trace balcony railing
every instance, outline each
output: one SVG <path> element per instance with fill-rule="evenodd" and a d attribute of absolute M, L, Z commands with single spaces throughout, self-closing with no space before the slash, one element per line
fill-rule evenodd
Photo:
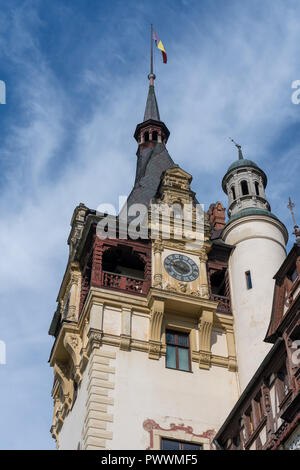
<path fill-rule="evenodd" d="M 146 285 L 144 280 L 130 276 L 108 272 L 102 272 L 102 287 L 115 289 L 125 291 L 132 294 L 136 294 L 141 295 L 146 294 L 145 289 L 146 289 Z"/>
<path fill-rule="evenodd" d="M 227 313 L 231 313 L 231 307 L 230 298 L 228 297 L 212 294 L 211 296 L 212 300 L 219 302 L 219 304 L 217 310 L 217 311 Z"/>

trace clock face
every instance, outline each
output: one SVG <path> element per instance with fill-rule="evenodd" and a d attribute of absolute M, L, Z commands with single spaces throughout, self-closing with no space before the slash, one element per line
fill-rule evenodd
<path fill-rule="evenodd" d="M 165 259 L 164 264 L 166 271 L 173 277 L 178 280 L 185 282 L 189 282 L 194 280 L 198 277 L 199 273 L 198 267 L 194 261 L 187 256 L 180 254 L 171 254 Z"/>

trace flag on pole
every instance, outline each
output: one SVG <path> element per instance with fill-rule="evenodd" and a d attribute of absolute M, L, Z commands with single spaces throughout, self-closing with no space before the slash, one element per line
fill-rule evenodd
<path fill-rule="evenodd" d="M 167 64 L 167 55 L 164 47 L 161 40 L 160 39 L 158 35 L 152 27 L 152 38 L 155 42 L 158 49 L 161 50 L 163 59 L 163 63 Z"/>

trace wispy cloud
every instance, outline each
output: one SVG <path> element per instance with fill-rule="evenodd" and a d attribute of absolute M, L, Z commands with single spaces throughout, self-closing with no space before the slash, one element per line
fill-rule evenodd
<path fill-rule="evenodd" d="M 50 394 L 52 375 L 47 363 L 51 342 L 47 332 L 67 257 L 66 241 L 73 209 L 80 201 L 95 209 L 102 202 L 116 202 L 119 195 L 129 193 L 134 178 L 136 143 L 132 137 L 136 124 L 142 119 L 146 97 L 149 37 L 148 27 L 158 2 L 116 2 L 111 8 L 111 2 L 92 2 L 89 8 L 81 2 L 50 2 L 48 17 L 44 17 L 43 2 L 16 2 L 0 18 L 0 57 L 8 63 L 11 105 L 6 105 L 7 119 L 1 147 L 2 169 L 0 243 L 4 254 L 0 270 L 1 325 L 0 338 L 7 342 L 7 366 L 0 366 L 1 395 L 0 415 L 5 424 L 1 442 L 2 448 L 32 448 L 53 447 L 49 433 L 52 412 Z M 237 156 L 228 136 L 232 136 L 242 145 L 246 156 L 256 161 L 269 175 L 268 195 L 274 212 L 287 222 L 286 201 L 289 194 L 298 199 L 299 149 L 296 132 L 291 132 L 287 146 L 285 137 L 291 126 L 298 126 L 300 107 L 291 104 L 291 82 L 299 77 L 299 27 L 296 21 L 300 8 L 297 2 L 272 2 L 272 10 L 269 2 L 219 2 L 164 1 L 162 15 L 167 20 L 156 25 L 167 49 L 169 61 L 165 67 L 156 56 L 156 89 L 162 118 L 171 130 L 168 148 L 174 160 L 194 176 L 193 187 L 200 201 L 208 204 L 218 199 L 226 203 L 221 187 L 221 179 L 228 166 Z M 57 47 L 52 46 L 54 28 Z M 26 432 L 14 432 L 20 427 Z"/>

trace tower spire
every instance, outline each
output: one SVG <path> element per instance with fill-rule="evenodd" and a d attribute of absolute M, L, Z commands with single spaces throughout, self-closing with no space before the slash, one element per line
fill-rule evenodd
<path fill-rule="evenodd" d="M 150 51 L 151 49 L 150 56 L 150 75 L 153 75 L 153 26 L 151 23 L 150 36 Z"/>
<path fill-rule="evenodd" d="M 151 32 L 150 43 L 150 72 L 148 75 L 149 83 L 149 87 L 143 121 L 137 125 L 134 135 L 134 137 L 137 141 L 139 145 L 139 149 L 142 147 L 153 147 L 157 144 L 162 144 L 165 146 L 170 133 L 166 125 L 161 120 L 158 105 L 156 98 L 154 86 L 154 81 L 156 77 L 153 70 L 153 40 L 158 37 L 153 28 L 152 23 L 151 25 L 150 34 Z"/>
<path fill-rule="evenodd" d="M 150 31 L 151 35 L 150 37 L 151 41 L 150 54 L 150 72 L 148 76 L 149 82 L 149 88 L 144 117 L 144 122 L 150 119 L 160 121 L 160 118 L 158 106 L 155 94 L 154 85 L 154 81 L 156 77 L 153 71 L 153 27 L 151 23 L 151 27 Z"/>
<path fill-rule="evenodd" d="M 287 207 L 290 211 L 291 213 L 294 226 L 294 231 L 293 233 L 296 237 L 296 241 L 299 245 L 300 243 L 300 230 L 298 225 L 297 225 L 293 209 L 294 209 L 295 205 L 292 201 L 290 197 L 289 198 L 289 203 Z"/>

